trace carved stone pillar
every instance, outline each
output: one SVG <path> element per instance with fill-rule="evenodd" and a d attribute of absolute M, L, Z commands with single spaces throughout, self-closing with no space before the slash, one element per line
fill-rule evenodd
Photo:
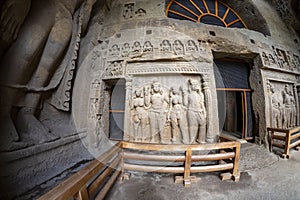
<path fill-rule="evenodd" d="M 130 110 L 131 112 L 130 106 L 130 102 L 132 98 L 132 78 L 133 77 L 130 76 L 126 77 L 126 95 L 125 108 L 124 125 L 124 135 L 123 140 L 125 141 L 129 141 L 132 137 L 133 139 L 132 133 L 130 133 L 131 119 L 131 115 Z"/>
<path fill-rule="evenodd" d="M 207 115 L 206 117 L 207 125 L 207 134 L 206 138 L 207 142 L 213 142 L 215 140 L 214 135 L 211 124 L 212 120 L 212 101 L 211 92 L 209 88 L 209 79 L 210 81 L 208 74 L 204 74 L 203 77 L 203 87 L 205 98 L 206 111 Z"/>

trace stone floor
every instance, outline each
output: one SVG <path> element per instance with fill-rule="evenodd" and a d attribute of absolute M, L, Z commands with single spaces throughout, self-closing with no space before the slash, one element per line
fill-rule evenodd
<path fill-rule="evenodd" d="M 282 159 L 263 148 L 254 144 L 247 143 L 242 145 L 240 164 L 241 178 L 239 182 L 227 181 L 221 181 L 217 173 L 208 173 L 196 174 L 201 179 L 189 188 L 184 188 L 183 185 L 174 183 L 174 176 L 157 174 L 132 174 L 130 180 L 121 183 L 117 182 L 108 195 L 106 199 L 117 200 L 185 200 L 202 199 L 200 200 L 217 199 L 227 200 L 236 199 L 251 200 L 255 199 L 272 200 L 300 200 L 300 184 L 299 180 L 300 174 L 300 152 L 292 151 L 292 158 L 288 160 Z"/>

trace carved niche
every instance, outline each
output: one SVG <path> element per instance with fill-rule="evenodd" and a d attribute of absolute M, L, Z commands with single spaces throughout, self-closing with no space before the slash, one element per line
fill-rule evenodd
<path fill-rule="evenodd" d="M 134 14 L 134 3 L 127 3 L 129 4 L 125 4 L 123 10 L 123 18 L 125 19 L 129 19 L 133 18 Z"/>
<path fill-rule="evenodd" d="M 268 84 L 269 96 L 270 106 L 271 126 L 275 128 L 292 128 L 298 125 L 298 114 L 297 95 L 295 87 L 293 84 L 273 81 L 269 81 Z"/>
<path fill-rule="evenodd" d="M 150 77 L 143 78 L 137 77 L 133 77 L 133 81 L 129 96 L 130 120 L 131 127 L 129 128 L 130 136 L 129 140 L 137 142 L 164 143 L 162 144 L 179 143 L 187 144 L 196 142 L 201 143 L 206 143 L 207 126 L 206 99 L 204 89 L 204 80 L 199 76 L 185 76 L 181 77 L 176 75 L 172 77 L 159 76 L 154 80 Z M 176 85 L 171 86 L 169 84 L 176 80 Z"/>
<path fill-rule="evenodd" d="M 114 62 L 109 62 L 108 67 L 106 69 L 106 77 L 119 77 L 124 75 L 124 65 L 125 65 L 123 61 L 112 61 Z"/>

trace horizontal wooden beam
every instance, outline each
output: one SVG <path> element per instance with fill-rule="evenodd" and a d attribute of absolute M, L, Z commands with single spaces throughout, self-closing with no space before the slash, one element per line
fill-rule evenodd
<path fill-rule="evenodd" d="M 292 140 L 300 137 L 300 132 L 292 135 L 291 135 L 290 139 Z"/>
<path fill-rule="evenodd" d="M 124 163 L 124 169 L 127 170 L 135 171 L 146 172 L 164 173 L 184 173 L 184 167 L 176 167 L 158 166 L 148 166 L 140 165 L 130 164 Z"/>
<path fill-rule="evenodd" d="M 231 91 L 244 92 L 244 91 L 247 92 L 252 92 L 252 89 L 244 88 L 216 88 L 217 91 Z"/>
<path fill-rule="evenodd" d="M 194 151 L 209 150 L 216 150 L 230 148 L 240 146 L 240 142 L 236 141 L 225 142 L 219 143 L 196 144 L 186 145 L 182 145 L 170 144 L 166 145 L 158 144 L 150 144 L 136 143 L 126 142 L 122 141 L 122 147 L 125 149 L 131 149 L 149 151 L 175 151 L 179 152 L 182 151 L 186 151 L 188 148 Z"/>
<path fill-rule="evenodd" d="M 150 155 L 138 153 L 134 153 L 124 152 L 124 158 L 127 159 L 137 160 L 152 161 L 171 162 L 183 162 L 185 161 L 185 157 L 184 155 L 180 156 L 164 155 Z M 191 159 L 193 162 L 204 161 L 213 161 L 227 159 L 236 157 L 234 152 L 229 152 L 227 153 L 208 154 L 206 155 L 192 155 Z"/>
<path fill-rule="evenodd" d="M 201 172 L 208 172 L 221 171 L 233 169 L 233 163 L 230 163 L 226 164 L 213 165 L 205 166 L 193 166 L 191 167 L 191 171 L 192 173 Z"/>
<path fill-rule="evenodd" d="M 293 148 L 299 145 L 300 145 L 300 140 L 299 140 L 295 142 L 291 144 L 290 143 L 290 148 Z"/>
<path fill-rule="evenodd" d="M 285 141 L 286 140 L 286 136 L 274 135 L 273 134 L 272 139 L 282 140 L 280 141 Z"/>
<path fill-rule="evenodd" d="M 279 148 L 284 149 L 285 147 L 285 145 L 283 144 L 273 143 L 272 145 Z"/>
<path fill-rule="evenodd" d="M 267 131 L 271 131 L 278 132 L 288 133 L 290 130 L 289 129 L 275 128 L 267 127 Z"/>

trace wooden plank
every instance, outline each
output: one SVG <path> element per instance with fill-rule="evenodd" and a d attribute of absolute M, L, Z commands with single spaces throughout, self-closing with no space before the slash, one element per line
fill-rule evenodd
<path fill-rule="evenodd" d="M 274 131 L 269 131 L 268 129 L 268 133 L 272 134 L 270 136 L 271 139 L 270 140 L 269 151 L 272 152 L 273 150 L 273 143 Z"/>
<path fill-rule="evenodd" d="M 291 132 L 289 132 L 286 136 L 285 146 L 284 151 L 284 155 L 285 153 L 288 157 L 289 155 L 290 146 L 291 138 L 290 140 L 291 136 Z"/>
<path fill-rule="evenodd" d="M 150 166 L 140 165 L 130 164 L 124 163 L 124 169 L 127 170 L 136 171 L 147 172 L 164 173 L 184 173 L 184 167 L 177 167 L 159 166 Z"/>
<path fill-rule="evenodd" d="M 181 16 L 195 22 L 196 22 L 198 21 L 194 19 L 181 13 L 174 11 L 170 9 L 169 8 L 169 12 L 170 12 L 177 15 Z"/>
<path fill-rule="evenodd" d="M 274 135 L 273 134 L 272 139 L 282 140 L 280 141 L 285 141 L 286 140 L 286 136 Z"/>
<path fill-rule="evenodd" d="M 52 200 L 56 200 L 62 199 L 60 200 L 68 199 L 76 194 L 82 187 L 86 185 L 89 180 L 99 172 L 104 165 L 105 164 L 116 154 L 120 151 L 120 147 L 121 143 L 118 143 L 117 145 L 105 152 L 102 156 L 98 157 L 99 160 L 94 160 L 89 164 L 78 172 L 72 176 L 68 179 L 64 181 L 60 184 L 38 199 L 42 200 L 46 200 L 50 199 Z"/>
<path fill-rule="evenodd" d="M 291 136 L 291 140 L 295 139 L 300 137 L 300 131 L 299 133 L 293 134 Z"/>
<path fill-rule="evenodd" d="M 295 127 L 290 130 L 292 133 L 299 132 L 300 130 L 300 126 L 296 126 L 298 127 Z"/>
<path fill-rule="evenodd" d="M 135 153 L 124 152 L 124 157 L 125 159 L 153 161 L 170 162 L 184 162 L 185 160 L 185 156 L 181 156 L 161 155 L 150 155 Z M 223 153 L 214 154 L 200 155 L 192 155 L 192 160 L 193 162 L 204 161 L 210 161 L 226 159 L 235 157 L 235 153 L 234 152 L 228 152 Z"/>
<path fill-rule="evenodd" d="M 242 139 L 244 139 L 246 134 L 244 133 L 246 133 L 245 126 L 245 108 L 246 110 L 245 106 L 245 102 L 243 93 L 241 93 L 242 103 Z"/>
<path fill-rule="evenodd" d="M 176 3 L 176 4 L 184 9 L 192 14 L 198 18 L 198 15 L 188 8 L 175 0 L 174 3 Z"/>
<path fill-rule="evenodd" d="M 248 89 L 244 88 L 246 89 L 238 88 L 216 88 L 217 91 L 236 91 L 245 92 L 243 91 L 248 92 L 252 92 L 252 89 Z"/>
<path fill-rule="evenodd" d="M 243 139 L 246 139 L 247 138 L 248 128 L 248 109 L 247 100 L 247 96 L 246 91 L 243 91 L 243 95 L 244 107 L 245 105 L 244 109 L 245 115 L 244 121 L 245 127 L 243 135 Z"/>
<path fill-rule="evenodd" d="M 135 153 L 124 152 L 124 157 L 125 159 L 140 160 L 158 161 L 167 162 L 183 162 L 185 161 L 185 157 L 184 155 L 180 156 L 164 155 L 150 155 Z"/>
<path fill-rule="evenodd" d="M 193 0 L 189 0 L 194 7 L 201 13 L 200 16 L 204 13 L 203 12 L 199 7 L 200 6 L 197 6 Z"/>
<path fill-rule="evenodd" d="M 299 145 L 300 144 L 300 140 L 299 140 L 295 142 L 291 144 L 290 143 L 290 148 L 293 148 Z"/>
<path fill-rule="evenodd" d="M 288 133 L 289 131 L 289 129 L 275 128 L 267 127 L 267 131 L 272 131 L 277 132 Z"/>
<path fill-rule="evenodd" d="M 233 152 L 225 152 L 223 153 L 214 154 L 202 155 L 192 155 L 192 160 L 193 162 L 202 161 L 214 161 L 226 159 L 233 158 L 235 157 L 235 153 Z"/>
<path fill-rule="evenodd" d="M 89 200 L 89 196 L 87 190 L 87 188 L 85 186 L 79 191 L 78 196 L 78 200 Z"/>
<path fill-rule="evenodd" d="M 120 155 L 101 173 L 101 174 L 88 188 L 88 192 L 89 196 L 94 196 L 95 193 L 99 188 L 103 182 L 112 172 L 117 166 L 118 165 L 119 165 L 122 158 L 122 156 Z"/>
<path fill-rule="evenodd" d="M 239 144 L 235 149 L 235 158 L 233 158 L 233 165 L 234 163 L 233 169 L 233 173 L 232 171 L 233 176 L 237 176 L 239 177 L 238 167 L 239 167 L 240 151 L 240 149 L 241 145 Z"/>
<path fill-rule="evenodd" d="M 273 146 L 283 149 L 285 149 L 285 145 L 276 143 L 273 143 Z"/>
<path fill-rule="evenodd" d="M 203 172 L 210 172 L 221 171 L 233 169 L 233 163 L 228 163 L 230 164 L 220 164 L 216 165 L 202 166 L 193 166 L 191 167 L 191 171 L 192 173 Z"/>
<path fill-rule="evenodd" d="M 192 151 L 211 150 L 217 150 L 221 149 L 232 148 L 237 146 L 241 143 L 237 141 L 236 141 L 217 143 L 197 144 L 185 145 L 181 145 L 171 144 L 167 145 L 157 144 L 151 144 L 135 143 L 123 142 L 123 148 L 126 149 L 142 150 L 147 151 L 186 151 L 189 147 Z"/>
<path fill-rule="evenodd" d="M 192 163 L 191 159 L 192 155 L 192 152 L 189 148 L 186 152 L 185 159 L 184 175 L 183 177 L 184 177 L 185 186 L 188 187 L 189 187 L 191 183 L 190 182 L 189 177 L 190 179 L 191 167 L 191 163 Z"/>
<path fill-rule="evenodd" d="M 96 197 L 95 200 L 103 200 L 115 182 L 120 173 L 121 173 L 120 168 L 118 168 L 114 173 L 110 179 L 102 189 Z"/>

